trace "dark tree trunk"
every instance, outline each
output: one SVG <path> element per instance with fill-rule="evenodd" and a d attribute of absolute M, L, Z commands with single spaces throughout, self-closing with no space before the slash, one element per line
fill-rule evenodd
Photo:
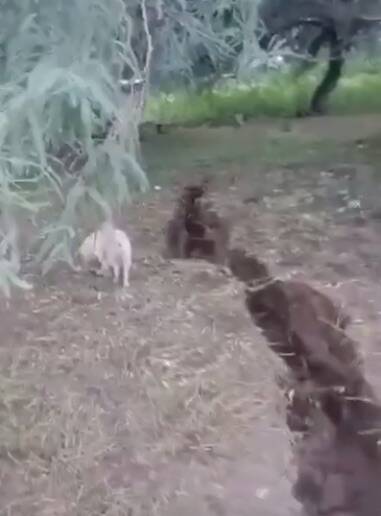
<path fill-rule="evenodd" d="M 315 64 L 312 59 L 316 58 L 321 48 L 326 44 L 329 48 L 329 59 L 327 71 L 319 84 L 313 94 L 309 109 L 307 113 L 299 113 L 299 116 L 305 116 L 311 114 L 320 114 L 324 113 L 327 100 L 329 95 L 335 88 L 341 76 L 343 67 L 345 63 L 344 54 L 344 49 L 343 45 L 339 40 L 335 27 L 318 23 L 322 30 L 310 43 L 307 53 L 310 59 L 305 61 L 296 72 L 296 76 L 299 76 Z M 260 47 L 267 48 L 271 37 L 267 34 L 260 39 Z M 316 26 L 316 21 L 313 25 Z"/>
<path fill-rule="evenodd" d="M 330 58 L 327 70 L 321 82 L 316 89 L 311 100 L 311 113 L 320 114 L 324 112 L 325 105 L 329 95 L 335 88 L 341 76 L 343 67 L 345 63 L 343 54 L 344 50 L 339 41 L 335 30 L 331 29 L 327 29 L 324 31 L 325 35 L 325 39 L 329 44 L 330 54 Z"/>
<path fill-rule="evenodd" d="M 307 59 L 303 60 L 302 64 L 297 68 L 295 75 L 297 77 L 301 75 L 307 71 L 315 65 L 314 59 L 315 60 L 320 50 L 325 44 L 329 44 L 329 40 L 327 37 L 326 30 L 322 29 L 318 36 L 313 39 L 310 44 L 307 50 Z"/>

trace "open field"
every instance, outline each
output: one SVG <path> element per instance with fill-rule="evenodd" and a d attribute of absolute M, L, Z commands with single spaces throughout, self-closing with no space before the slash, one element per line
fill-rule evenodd
<path fill-rule="evenodd" d="M 164 135 L 146 135 L 143 150 L 152 184 L 161 187 L 138 200 L 118 222 L 130 233 L 134 252 L 131 285 L 125 298 L 121 300 L 107 281 L 59 268 L 42 280 L 34 270 L 26 268 L 27 277 L 36 285 L 32 292 L 18 292 L 8 306 L 1 305 L 0 388 L 0 516 L 188 515 L 213 516 L 283 516 L 299 514 L 290 492 L 294 473 L 289 443 L 292 438 L 285 425 L 283 399 L 275 381 L 283 368 L 245 312 L 241 285 L 220 268 L 200 261 L 169 261 L 162 258 L 164 225 L 170 216 L 179 186 L 207 175 L 212 178 L 214 201 L 233 223 L 233 241 L 256 253 L 278 276 L 304 278 L 342 304 L 354 319 L 350 332 L 361 343 L 370 382 L 380 391 L 381 342 L 380 329 L 381 218 L 379 156 L 381 120 L 378 116 L 332 117 L 293 121 L 286 126 L 280 121 L 261 121 L 238 128 L 173 129 Z"/>

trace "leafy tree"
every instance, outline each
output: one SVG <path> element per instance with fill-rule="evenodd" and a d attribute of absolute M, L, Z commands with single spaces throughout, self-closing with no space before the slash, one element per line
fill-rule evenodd
<path fill-rule="evenodd" d="M 326 45 L 329 49 L 329 61 L 326 73 L 313 95 L 311 102 L 311 113 L 321 113 L 324 109 L 325 103 L 329 94 L 335 87 L 340 79 L 345 61 L 345 55 L 359 34 L 363 32 L 368 32 L 381 21 L 381 3 L 377 0 L 262 0 L 259 6 L 259 16 L 264 29 L 260 41 L 262 48 L 268 48 L 275 36 L 289 39 L 290 31 L 297 28 L 307 47 L 307 53 L 311 59 L 315 58 L 322 47 Z"/>

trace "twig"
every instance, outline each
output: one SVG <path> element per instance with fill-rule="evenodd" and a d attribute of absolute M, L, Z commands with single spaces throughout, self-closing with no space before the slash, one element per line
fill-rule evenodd
<path fill-rule="evenodd" d="M 141 97 L 140 102 L 140 109 L 142 113 L 145 105 L 149 90 L 150 78 L 150 69 L 151 61 L 152 57 L 153 47 L 152 37 L 149 29 L 147 13 L 146 0 L 141 0 L 142 15 L 143 21 L 143 25 L 146 38 L 147 42 L 147 49 L 145 58 L 145 62 L 143 71 L 144 83 Z"/>

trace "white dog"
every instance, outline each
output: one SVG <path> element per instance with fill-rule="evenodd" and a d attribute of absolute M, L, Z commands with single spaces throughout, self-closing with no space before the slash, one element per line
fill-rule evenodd
<path fill-rule="evenodd" d="M 126 233 L 119 229 L 117 229 L 109 222 L 104 222 L 98 231 L 92 233 L 84 240 L 79 249 L 79 256 L 83 267 L 93 271 L 102 276 L 106 276 L 111 272 L 115 283 L 119 283 L 121 278 L 123 287 L 129 287 L 129 276 L 132 260 L 132 251 L 130 241 Z"/>

